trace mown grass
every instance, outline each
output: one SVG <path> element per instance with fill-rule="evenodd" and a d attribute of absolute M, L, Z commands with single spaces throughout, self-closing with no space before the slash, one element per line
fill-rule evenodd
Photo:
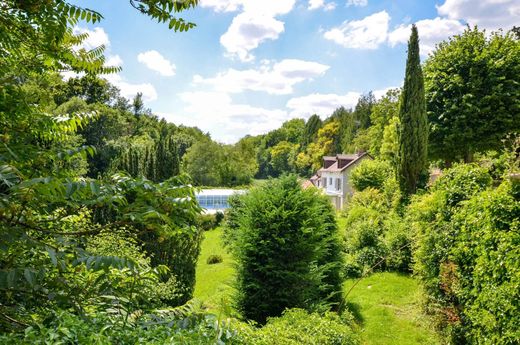
<path fill-rule="evenodd" d="M 388 345 L 397 344 L 401 345 L 436 344 L 441 343 L 427 319 L 421 312 L 419 304 L 420 290 L 417 281 L 411 277 L 394 273 L 376 273 L 360 281 L 352 290 L 347 299 L 348 306 L 355 315 L 364 344 L 375 345 Z M 232 289 L 231 285 L 234 279 L 234 271 L 232 257 L 223 248 L 221 238 L 222 230 L 218 228 L 206 232 L 197 266 L 196 283 L 194 296 L 203 302 L 210 312 L 231 316 L 233 314 L 230 310 Z M 215 264 L 207 264 L 206 259 L 214 253 L 222 256 L 223 262 Z M 345 293 L 351 288 L 356 280 L 347 280 L 344 285 Z"/>
<path fill-rule="evenodd" d="M 363 343 L 373 345 L 386 345 L 397 344 L 401 345 L 412 344 L 442 344 L 426 316 L 421 312 L 420 303 L 420 289 L 417 281 L 410 276 L 393 273 L 377 273 L 363 279 L 355 286 L 347 297 L 347 304 L 354 314 L 360 326 Z M 344 285 L 345 293 L 355 284 L 355 280 L 347 280 Z"/>
<path fill-rule="evenodd" d="M 205 237 L 202 244 L 201 253 L 198 261 L 196 275 L 196 283 L 194 297 L 202 301 L 209 311 L 216 312 L 221 310 L 222 308 L 230 305 L 230 295 L 232 291 L 231 285 L 234 280 L 234 274 L 233 261 L 231 256 L 224 248 L 221 240 L 222 228 L 217 228 L 205 232 Z M 207 258 L 211 255 L 221 255 L 223 259 L 222 263 L 211 264 L 207 264 Z"/>

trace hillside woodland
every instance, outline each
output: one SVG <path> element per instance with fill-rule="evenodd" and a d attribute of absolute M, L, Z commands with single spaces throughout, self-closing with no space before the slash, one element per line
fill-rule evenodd
<path fill-rule="evenodd" d="M 376 271 L 412 272 L 423 288 L 424 311 L 432 317 L 446 342 L 457 344 L 516 344 L 520 336 L 520 229 L 519 134 L 520 128 L 520 38 L 517 30 L 489 33 L 474 27 L 439 44 L 423 63 L 419 62 L 418 32 L 414 25 L 409 41 L 406 73 L 402 90 L 390 90 L 378 100 L 371 92 L 363 95 L 353 109 L 340 107 L 331 114 L 317 114 L 305 119 L 293 119 L 265 135 L 245 136 L 233 145 L 218 143 L 199 129 L 166 122 L 144 106 L 141 93 L 129 101 L 102 76 L 120 70 L 105 64 L 104 46 L 91 50 L 77 49 L 87 34 L 74 34 L 72 28 L 79 23 L 98 23 L 103 15 L 63 0 L 29 1 L 6 0 L 0 3 L 0 304 L 0 343 L 21 344 L 359 344 L 359 330 L 342 287 L 343 280 L 362 278 Z M 212 314 L 193 298 L 195 272 L 203 234 L 194 186 L 249 186 L 254 179 L 270 179 L 234 200 L 224 222 L 224 240 L 237 265 L 232 318 Z M 342 215 L 346 220 L 340 227 L 330 202 L 314 188 L 302 190 L 299 182 L 319 169 L 323 155 L 367 151 L 376 159 L 362 164 L 352 174 L 355 193 Z M 130 1 L 139 12 L 176 32 L 189 31 L 196 25 L 179 17 L 199 1 Z M 63 71 L 75 72 L 78 76 L 64 81 Z M 434 182 L 429 175 L 434 169 L 441 174 Z"/>

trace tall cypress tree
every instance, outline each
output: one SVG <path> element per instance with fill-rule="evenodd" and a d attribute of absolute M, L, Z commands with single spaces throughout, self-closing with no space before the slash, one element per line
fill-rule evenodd
<path fill-rule="evenodd" d="M 408 44 L 408 54 L 406 68 L 405 78 L 399 112 L 400 123 L 399 132 L 399 152 L 397 173 L 401 189 L 404 195 L 410 195 L 416 191 L 422 177 L 427 171 L 428 120 L 427 119 L 423 76 L 420 63 L 418 31 L 414 24 Z"/>

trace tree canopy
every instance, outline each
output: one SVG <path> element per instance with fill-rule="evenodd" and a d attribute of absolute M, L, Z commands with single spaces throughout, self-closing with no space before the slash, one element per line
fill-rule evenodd
<path fill-rule="evenodd" d="M 424 69 L 428 117 L 431 124 L 430 141 L 430 154 L 432 158 L 452 162 L 462 159 L 467 162 L 472 161 L 475 153 L 500 148 L 506 134 L 520 131 L 520 40 L 512 33 L 495 32 L 490 34 L 476 28 L 468 28 L 461 34 L 441 43 L 426 62 Z"/>

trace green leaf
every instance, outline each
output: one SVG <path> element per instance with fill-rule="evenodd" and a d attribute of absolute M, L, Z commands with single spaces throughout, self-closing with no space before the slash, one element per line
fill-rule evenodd
<path fill-rule="evenodd" d="M 34 271 L 31 269 L 27 268 L 25 269 L 24 270 L 24 276 L 26 280 L 32 288 L 35 285 L 36 281 L 36 275 Z"/>

